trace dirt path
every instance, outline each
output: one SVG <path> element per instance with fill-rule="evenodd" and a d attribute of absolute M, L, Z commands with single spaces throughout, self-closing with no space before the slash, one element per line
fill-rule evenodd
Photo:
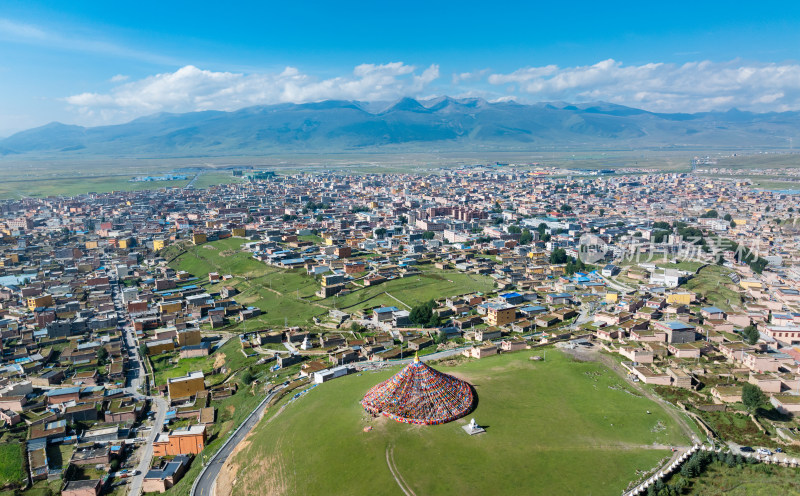
<path fill-rule="evenodd" d="M 400 488 L 406 496 L 415 496 L 417 495 L 413 492 L 397 469 L 394 459 L 393 454 L 393 446 L 389 446 L 386 450 L 386 458 L 389 469 L 396 482 Z"/>

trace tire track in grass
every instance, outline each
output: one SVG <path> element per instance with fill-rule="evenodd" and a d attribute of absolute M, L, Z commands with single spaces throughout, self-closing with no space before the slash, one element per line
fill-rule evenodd
<path fill-rule="evenodd" d="M 393 452 L 393 446 L 388 446 L 386 450 L 386 459 L 388 467 L 393 477 L 400 488 L 406 496 L 417 496 L 410 488 L 402 476 L 397 469 L 394 461 Z"/>

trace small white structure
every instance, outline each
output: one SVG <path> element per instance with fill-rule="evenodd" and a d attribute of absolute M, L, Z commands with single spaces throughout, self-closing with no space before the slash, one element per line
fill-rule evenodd
<path fill-rule="evenodd" d="M 472 418 L 469 424 L 462 427 L 469 435 L 474 435 L 484 433 L 485 429 L 476 424 L 475 420 L 476 419 Z"/>
<path fill-rule="evenodd" d="M 303 350 L 307 350 L 311 348 L 312 346 L 310 342 L 309 344 L 308 336 L 305 336 L 303 341 L 300 347 Z"/>

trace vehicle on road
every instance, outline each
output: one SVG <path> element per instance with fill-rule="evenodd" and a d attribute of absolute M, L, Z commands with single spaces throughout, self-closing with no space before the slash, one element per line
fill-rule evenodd
<path fill-rule="evenodd" d="M 739 448 L 741 452 L 754 452 L 754 449 L 751 447 L 747 446 L 743 446 Z"/>

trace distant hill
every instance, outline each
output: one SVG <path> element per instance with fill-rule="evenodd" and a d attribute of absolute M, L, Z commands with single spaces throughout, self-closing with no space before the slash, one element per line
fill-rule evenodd
<path fill-rule="evenodd" d="M 208 111 L 179 114 L 162 113 L 140 118 L 121 125 L 86 127 L 54 123 L 17 133 L 0 141 L 0 155 L 20 157 L 32 155 L 57 155 L 61 156 L 102 155 L 117 157 L 252 155 L 268 153 L 315 153 L 355 151 L 442 151 L 533 150 L 551 147 L 590 148 L 615 147 L 701 148 L 706 147 L 783 147 L 800 126 L 800 112 L 758 114 L 739 111 L 687 114 L 664 114 L 603 102 L 580 104 L 555 102 L 526 105 L 513 102 L 488 102 L 478 98 L 458 99 L 441 97 L 422 101 L 407 98 L 381 106 L 351 101 L 326 101 L 315 103 L 256 106 L 230 112 Z"/>

